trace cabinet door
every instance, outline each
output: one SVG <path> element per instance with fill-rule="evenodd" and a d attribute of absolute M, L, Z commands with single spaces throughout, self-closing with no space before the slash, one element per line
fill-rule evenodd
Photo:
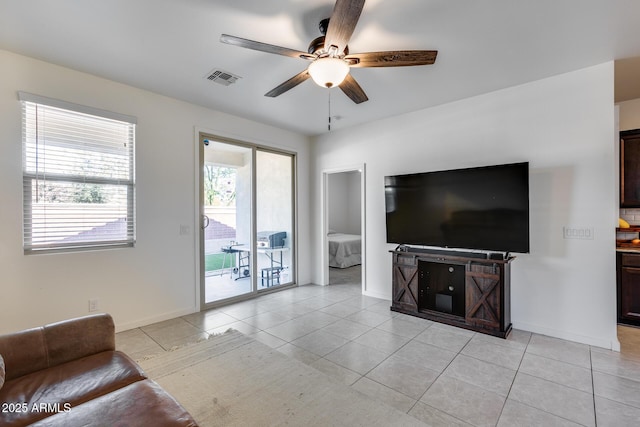
<path fill-rule="evenodd" d="M 620 201 L 621 207 L 640 207 L 640 130 L 634 130 L 632 131 L 625 131 L 620 133 L 621 142 L 620 149 Z"/>
<path fill-rule="evenodd" d="M 418 311 L 418 270 L 417 261 L 414 256 L 395 255 L 393 266 L 393 298 L 392 303 L 394 307 L 405 310 L 414 311 Z"/>
<path fill-rule="evenodd" d="M 501 305 L 502 295 L 500 266 L 478 265 L 472 264 L 467 267 L 465 286 L 466 306 L 465 321 L 467 324 L 495 330 L 501 330 Z"/>
<path fill-rule="evenodd" d="M 640 321 L 640 268 L 630 267 L 622 267 L 620 271 L 620 316 L 622 319 L 629 320 L 636 322 Z"/>

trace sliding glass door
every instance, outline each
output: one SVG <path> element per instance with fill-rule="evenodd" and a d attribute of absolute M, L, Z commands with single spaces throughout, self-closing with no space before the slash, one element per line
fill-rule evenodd
<path fill-rule="evenodd" d="M 257 236 L 255 245 L 257 256 L 257 268 L 259 275 L 258 289 L 289 284 L 293 282 L 293 209 L 294 205 L 293 190 L 293 156 L 261 150 L 256 150 L 256 200 Z"/>
<path fill-rule="evenodd" d="M 203 265 L 201 269 L 204 276 L 204 303 L 206 304 L 250 293 L 254 290 L 251 281 L 251 221 L 252 191 L 253 184 L 252 175 L 253 154 L 250 148 L 233 145 L 209 139 L 202 140 L 204 158 L 202 184 L 202 243 L 201 248 Z"/>
<path fill-rule="evenodd" d="M 293 284 L 295 275 L 294 196 L 294 165 L 295 157 L 291 154 L 268 150 L 248 144 L 227 141 L 202 134 L 200 154 L 201 171 L 200 182 L 200 210 L 202 217 L 200 236 L 200 248 L 201 302 L 203 307 L 227 300 L 240 298 L 285 285 Z"/>

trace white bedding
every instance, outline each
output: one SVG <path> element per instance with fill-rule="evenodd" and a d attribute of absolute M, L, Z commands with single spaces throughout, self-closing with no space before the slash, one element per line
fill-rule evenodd
<path fill-rule="evenodd" d="M 361 264 L 362 260 L 361 255 L 361 236 L 357 235 L 340 233 L 332 233 L 328 235 L 329 255 L 329 267 L 345 268 Z"/>

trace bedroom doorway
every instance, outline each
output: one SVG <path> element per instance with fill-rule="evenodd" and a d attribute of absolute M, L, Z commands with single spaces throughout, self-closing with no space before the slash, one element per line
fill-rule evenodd
<path fill-rule="evenodd" d="M 359 285 L 363 292 L 365 288 L 365 212 L 364 208 L 365 194 L 365 171 L 363 166 L 327 171 L 323 173 L 324 198 L 323 221 L 323 285 Z"/>

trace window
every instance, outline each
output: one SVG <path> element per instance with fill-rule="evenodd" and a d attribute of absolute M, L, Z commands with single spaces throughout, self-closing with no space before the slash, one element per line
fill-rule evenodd
<path fill-rule="evenodd" d="M 132 246 L 135 242 L 135 183 L 134 164 L 135 118 L 20 92 L 19 97 L 22 103 L 23 131 L 23 211 L 24 249 L 26 253 L 47 250 L 85 249 L 124 246 Z"/>

